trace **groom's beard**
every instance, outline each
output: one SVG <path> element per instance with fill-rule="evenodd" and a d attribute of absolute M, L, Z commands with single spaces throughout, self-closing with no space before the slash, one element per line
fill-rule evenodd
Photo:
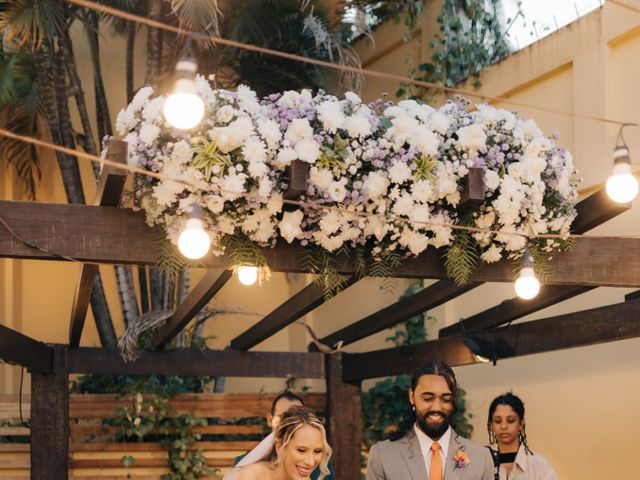
<path fill-rule="evenodd" d="M 440 438 L 448 429 L 451 417 L 444 412 L 440 411 L 429 411 L 422 414 L 418 413 L 416 416 L 416 421 L 420 429 L 431 439 L 436 440 Z"/>

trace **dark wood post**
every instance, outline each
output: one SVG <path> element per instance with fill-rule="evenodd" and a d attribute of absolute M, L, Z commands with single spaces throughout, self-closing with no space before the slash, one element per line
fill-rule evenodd
<path fill-rule="evenodd" d="M 31 479 L 44 480 L 63 480 L 68 479 L 69 458 L 69 426 L 68 415 L 69 406 L 67 352 L 67 346 L 58 345 L 54 347 L 52 374 L 46 375 L 33 372 L 32 377 L 31 402 L 31 431 L 30 435 L 31 451 Z"/>
<path fill-rule="evenodd" d="M 326 399 L 327 415 L 327 422 L 329 442 L 333 450 L 333 463 L 337 480 L 360 479 L 362 434 L 363 425 L 361 399 L 361 382 L 351 383 L 344 383 L 342 376 L 343 353 L 339 353 L 326 355 L 327 393 Z"/>

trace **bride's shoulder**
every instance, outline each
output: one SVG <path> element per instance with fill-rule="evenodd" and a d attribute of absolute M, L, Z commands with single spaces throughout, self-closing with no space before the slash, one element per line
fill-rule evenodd
<path fill-rule="evenodd" d="M 273 473 L 273 469 L 268 462 L 258 462 L 246 466 L 241 469 L 238 476 L 237 475 L 237 480 L 264 480 L 269 477 L 269 475 Z"/>

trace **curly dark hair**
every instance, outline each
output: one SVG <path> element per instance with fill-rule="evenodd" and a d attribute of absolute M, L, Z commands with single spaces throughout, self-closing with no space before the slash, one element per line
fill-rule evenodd
<path fill-rule="evenodd" d="M 487 428 L 489 436 L 489 440 L 491 444 L 497 444 L 497 439 L 492 427 L 492 419 L 496 409 L 500 405 L 510 406 L 518 416 L 520 421 L 524 421 L 525 417 L 525 409 L 524 404 L 519 397 L 510 392 L 508 392 L 495 398 L 490 405 L 488 415 L 487 424 Z M 527 454 L 533 454 L 527 443 L 525 425 L 524 423 L 519 431 L 518 438 L 519 444 L 523 446 Z"/>

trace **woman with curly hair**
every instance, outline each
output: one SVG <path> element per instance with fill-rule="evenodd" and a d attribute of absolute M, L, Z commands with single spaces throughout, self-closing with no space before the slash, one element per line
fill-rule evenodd
<path fill-rule="evenodd" d="M 524 405 L 520 398 L 511 393 L 506 393 L 495 398 L 491 404 L 489 410 L 487 425 L 490 443 L 497 444 L 498 450 L 493 452 L 494 460 L 496 467 L 496 480 L 557 480 L 557 476 L 548 461 L 540 455 L 531 451 L 527 443 L 525 427 L 525 412 Z"/>

